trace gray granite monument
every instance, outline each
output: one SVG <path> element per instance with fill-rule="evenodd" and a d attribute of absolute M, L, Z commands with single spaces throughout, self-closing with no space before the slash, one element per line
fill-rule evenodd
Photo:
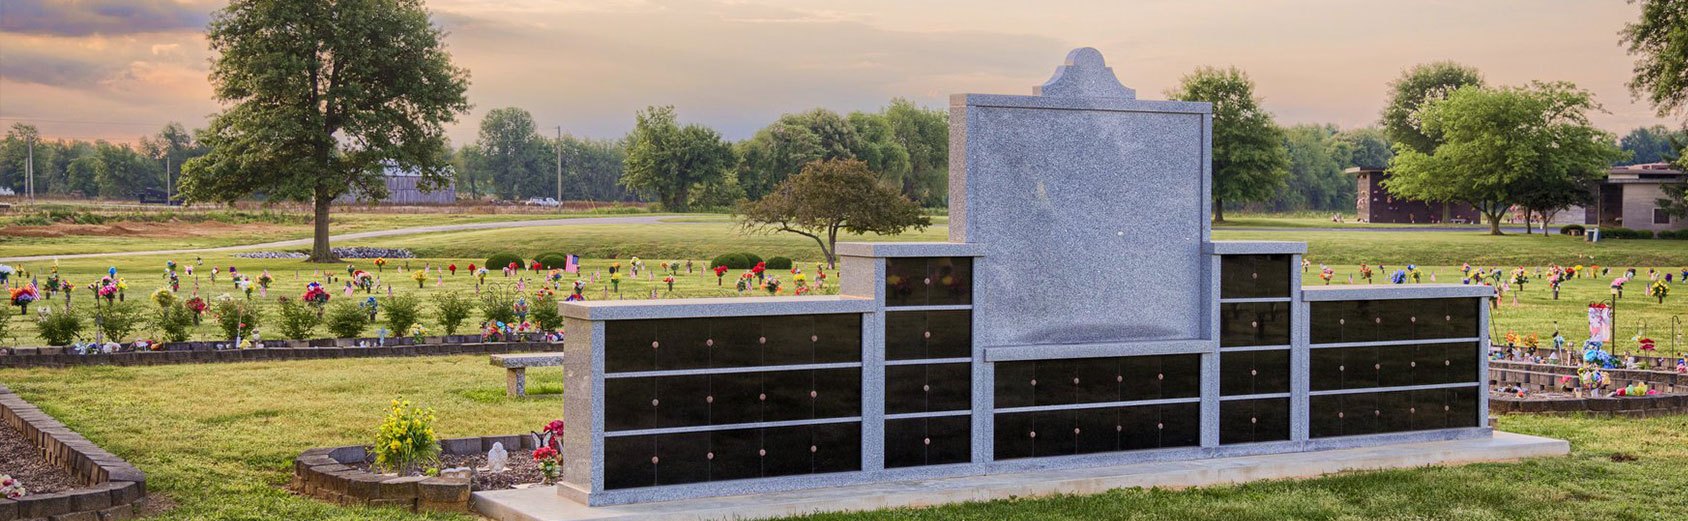
<path fill-rule="evenodd" d="M 941 243 L 844 243 L 840 296 L 565 302 L 565 466 L 558 494 L 585 505 L 610 505 L 931 478 L 1311 451 L 1491 436 L 1483 390 L 1489 289 L 1460 285 L 1300 286 L 1302 243 L 1212 241 L 1209 233 L 1212 109 L 1207 103 L 1138 100 L 1094 49 L 1082 48 L 1030 95 L 959 94 L 951 98 L 950 241 Z"/>

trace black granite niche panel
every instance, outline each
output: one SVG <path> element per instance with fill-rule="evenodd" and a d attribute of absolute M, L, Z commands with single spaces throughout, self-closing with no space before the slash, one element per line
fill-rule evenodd
<path fill-rule="evenodd" d="M 604 413 L 605 429 L 609 432 L 634 430 L 853 417 L 859 416 L 861 399 L 861 372 L 859 368 L 800 370 L 605 379 Z"/>
<path fill-rule="evenodd" d="M 1247 303 L 1220 303 L 1221 330 L 1220 345 L 1226 347 L 1290 345 L 1291 311 L 1291 302 L 1251 302 Z"/>
<path fill-rule="evenodd" d="M 1310 339 L 1313 344 L 1333 343 L 1468 338 L 1479 336 L 1479 300 L 1470 298 L 1446 299 L 1408 299 L 1361 301 L 1323 301 L 1310 303 Z"/>
<path fill-rule="evenodd" d="M 1201 384 L 1201 355 L 1191 354 L 1000 362 L 995 364 L 995 408 L 1118 402 L 1199 397 Z"/>
<path fill-rule="evenodd" d="M 772 366 L 820 363 L 840 363 L 859 362 L 861 358 L 861 314 L 856 314 L 807 315 L 678 319 L 622 320 L 605 322 L 605 368 L 607 373 Z"/>
<path fill-rule="evenodd" d="M 943 311 L 891 311 L 886 314 L 886 359 L 891 360 L 903 360 L 970 357 L 972 353 L 971 334 L 972 333 L 971 310 L 947 310 Z"/>
<path fill-rule="evenodd" d="M 1221 298 L 1285 298 L 1290 296 L 1292 271 L 1290 254 L 1274 254 L 1272 255 L 1226 255 L 1221 258 Z"/>
<path fill-rule="evenodd" d="M 1261 351 L 1241 351 L 1221 353 L 1220 370 L 1220 387 L 1222 396 L 1234 396 L 1263 394 L 1286 393 L 1290 392 L 1290 350 L 1263 350 Z"/>
<path fill-rule="evenodd" d="M 1225 444 L 1234 444 L 1290 440 L 1289 398 L 1275 398 L 1273 399 L 1235 400 L 1222 401 L 1220 407 L 1220 443 Z"/>
<path fill-rule="evenodd" d="M 1310 398 L 1310 437 L 1317 438 L 1456 428 L 1477 427 L 1478 387 L 1463 387 L 1461 388 L 1325 395 L 1315 395 Z"/>
<path fill-rule="evenodd" d="M 971 461 L 971 416 L 952 416 L 887 420 L 885 426 L 885 468 L 893 468 L 960 463 Z"/>
<path fill-rule="evenodd" d="M 886 366 L 885 413 L 890 414 L 963 411 L 971 410 L 971 364 L 966 363 L 930 364 Z"/>
<path fill-rule="evenodd" d="M 1200 445 L 1200 403 L 1171 404 L 1062 410 L 1042 412 L 1002 413 L 995 414 L 995 459 L 999 460 L 1194 446 Z"/>
<path fill-rule="evenodd" d="M 886 258 L 886 306 L 970 305 L 972 295 L 972 257 L 934 257 L 930 258 Z"/>
<path fill-rule="evenodd" d="M 604 468 L 606 489 L 619 489 L 728 480 L 853 471 L 861 470 L 860 423 L 846 423 L 742 429 L 670 434 L 612 437 L 605 438 Z"/>
<path fill-rule="evenodd" d="M 1316 391 L 1445 384 L 1481 381 L 1479 366 L 1481 353 L 1475 341 L 1443 344 L 1401 345 L 1311 349 L 1310 354 L 1311 390 Z"/>

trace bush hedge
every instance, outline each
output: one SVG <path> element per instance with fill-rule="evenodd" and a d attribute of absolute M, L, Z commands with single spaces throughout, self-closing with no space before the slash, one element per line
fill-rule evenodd
<path fill-rule="evenodd" d="M 1602 239 L 1650 239 L 1654 238 L 1653 232 L 1648 230 L 1637 230 L 1620 227 L 1613 227 L 1609 228 L 1601 228 L 1599 232 Z"/>
<path fill-rule="evenodd" d="M 567 261 L 567 255 L 562 253 L 552 252 L 544 253 L 534 257 L 534 261 L 538 263 L 545 269 L 563 269 Z"/>
<path fill-rule="evenodd" d="M 793 262 L 791 258 L 780 256 L 776 256 L 768 259 L 765 266 L 766 269 L 775 270 L 789 270 L 793 267 Z"/>
<path fill-rule="evenodd" d="M 764 261 L 757 255 L 752 253 L 742 252 L 736 252 L 734 253 L 729 253 L 718 256 L 711 260 L 710 267 L 721 266 L 725 266 L 731 269 L 748 269 Z"/>
<path fill-rule="evenodd" d="M 1586 232 L 1586 228 L 1582 225 L 1576 224 L 1567 224 L 1569 225 L 1562 226 L 1559 231 L 1563 235 L 1582 235 Z"/>
<path fill-rule="evenodd" d="M 508 252 L 501 252 L 493 255 L 486 259 L 485 266 L 489 271 L 495 268 L 503 269 L 512 263 L 516 264 L 517 268 L 526 268 L 527 266 L 523 261 L 522 257 L 516 254 Z"/>
<path fill-rule="evenodd" d="M 1656 233 L 1656 238 L 1660 239 L 1677 240 L 1688 240 L 1688 229 L 1683 230 L 1670 230 L 1660 231 Z"/>

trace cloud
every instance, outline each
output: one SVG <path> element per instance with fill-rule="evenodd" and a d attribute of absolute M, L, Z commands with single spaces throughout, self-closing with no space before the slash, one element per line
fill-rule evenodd
<path fill-rule="evenodd" d="M 4 7 L 0 7 L 0 31 L 20 34 L 66 36 L 115 35 L 193 30 L 198 31 L 205 26 L 209 18 L 209 8 L 167 0 L 7 0 Z"/>

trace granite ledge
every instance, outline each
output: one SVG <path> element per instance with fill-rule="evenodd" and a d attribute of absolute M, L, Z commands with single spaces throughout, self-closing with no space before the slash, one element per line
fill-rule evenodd
<path fill-rule="evenodd" d="M 1078 344 L 1057 344 L 989 347 L 984 348 L 986 362 L 998 362 L 1059 359 L 1093 358 L 1129 356 L 1187 354 L 1217 352 L 1218 341 L 1199 339 L 1136 341 Z"/>
<path fill-rule="evenodd" d="M 1307 246 L 1305 242 L 1279 241 L 1210 241 L 1204 248 L 1206 253 L 1214 255 L 1253 255 L 1276 254 L 1306 254 Z"/>
<path fill-rule="evenodd" d="M 855 257 L 979 257 L 984 255 L 982 245 L 973 243 L 931 242 L 883 242 L 877 243 L 855 242 L 838 243 L 837 250 L 839 255 Z"/>
<path fill-rule="evenodd" d="M 1378 284 L 1372 285 L 1317 286 L 1302 287 L 1302 299 L 1306 301 L 1332 301 L 1443 298 L 1474 298 L 1489 297 L 1495 295 L 1492 287 L 1480 285 L 1445 284 Z"/>
<path fill-rule="evenodd" d="M 967 106 L 1009 108 L 1084 110 L 1127 112 L 1151 112 L 1208 115 L 1212 112 L 1211 103 L 1164 100 L 1147 100 L 1124 98 L 1090 98 L 993 94 L 970 94 L 951 94 L 950 107 Z"/>
<path fill-rule="evenodd" d="M 875 301 L 857 296 L 823 296 L 781 297 L 732 297 L 655 300 L 633 300 L 566 302 L 559 304 L 564 317 L 591 321 L 746 316 L 801 315 L 847 313 L 868 313 L 875 310 Z"/>

